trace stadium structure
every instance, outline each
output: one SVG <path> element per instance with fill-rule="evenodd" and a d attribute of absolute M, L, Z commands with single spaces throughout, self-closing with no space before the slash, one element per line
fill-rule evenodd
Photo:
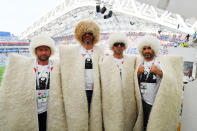
<path fill-rule="evenodd" d="M 144 3 L 142 3 L 137 0 L 76 0 L 65 0 L 64 2 L 52 10 L 36 21 L 22 33 L 19 37 L 22 39 L 30 39 L 35 36 L 42 33 L 46 33 L 53 37 L 59 37 L 64 36 L 73 35 L 74 29 L 77 23 L 82 20 L 93 20 L 100 25 L 101 31 L 103 33 L 108 33 L 116 31 L 129 32 L 133 31 L 152 32 L 158 33 L 159 32 L 173 33 L 194 34 L 197 23 L 191 20 L 185 20 L 181 15 L 170 12 L 166 10 L 160 9 Z"/>
<path fill-rule="evenodd" d="M 142 36 L 146 34 L 156 35 L 161 41 L 161 47 L 160 54 L 168 54 L 175 51 L 168 50 L 169 47 L 178 47 L 186 42 L 188 43 L 196 38 L 197 22 L 191 19 L 184 19 L 181 15 L 165 10 L 165 6 L 161 6 L 160 1 L 156 0 L 156 4 L 160 4 L 159 8 L 152 5 L 143 3 L 143 0 L 64 0 L 61 4 L 54 8 L 37 20 L 23 32 L 19 35 L 17 41 L 13 40 L 10 41 L 8 36 L 5 41 L 1 41 L 0 50 L 1 48 L 0 56 L 0 60 L 6 62 L 0 62 L 6 65 L 7 58 L 7 54 L 13 52 L 22 54 L 29 55 L 28 48 L 30 40 L 34 37 L 40 34 L 46 34 L 52 37 L 56 41 L 57 45 L 62 44 L 75 44 L 74 36 L 73 36 L 75 27 L 77 23 L 83 20 L 92 20 L 96 22 L 99 26 L 101 30 L 101 34 L 100 43 L 104 44 L 108 38 L 109 33 L 118 31 L 126 33 L 130 40 L 130 44 L 128 48 L 125 53 L 130 54 L 138 54 L 136 47 L 137 39 Z M 192 61 L 195 66 L 195 60 L 190 59 L 187 61 Z M 188 52 L 195 52 L 195 50 L 191 49 L 193 50 Z M 187 47 L 192 46 L 190 43 Z M 194 58 L 197 57 L 196 53 Z M 163 0 L 164 4 L 166 0 Z"/>
<path fill-rule="evenodd" d="M 9 53 L 19 53 L 24 55 L 28 55 L 29 53 L 29 42 L 25 40 L 19 40 L 17 36 L 15 36 L 9 32 L 7 32 L 1 31 L 0 34 L 0 66 L 5 66 L 7 62 L 7 58 Z"/>
<path fill-rule="evenodd" d="M 174 13 L 168 11 L 164 9 L 154 7 L 154 6 L 140 2 L 142 0 L 78 0 L 65 0 L 65 1 L 44 15 L 36 21 L 23 32 L 19 36 L 20 39 L 30 40 L 32 38 L 40 34 L 46 34 L 50 36 L 55 40 L 57 44 L 62 43 L 66 44 L 71 43 L 75 43 L 73 34 L 75 27 L 77 23 L 83 20 L 92 20 L 96 22 L 100 27 L 101 31 L 101 39 L 100 43 L 104 43 L 108 38 L 109 33 L 118 31 L 127 33 L 127 36 L 131 39 L 131 43 L 130 48 L 126 52 L 130 54 L 137 54 L 135 47 L 136 47 L 135 43 L 137 38 L 146 34 L 152 34 L 157 36 L 161 40 L 163 44 L 165 49 L 160 51 L 163 54 L 167 54 L 166 46 L 178 46 L 186 41 L 186 36 L 188 35 L 192 36 L 195 32 L 197 28 L 197 22 L 189 19 L 184 19 L 181 15 Z"/>

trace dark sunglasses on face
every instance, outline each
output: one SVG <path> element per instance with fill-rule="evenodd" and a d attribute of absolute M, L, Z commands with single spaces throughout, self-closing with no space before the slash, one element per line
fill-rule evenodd
<path fill-rule="evenodd" d="M 144 47 L 143 50 L 150 49 L 152 48 L 150 47 Z"/>
<path fill-rule="evenodd" d="M 83 35 L 89 34 L 87 35 L 93 35 L 93 33 L 91 32 L 87 32 Z"/>
<path fill-rule="evenodd" d="M 126 46 L 125 45 L 124 43 L 114 43 L 114 45 L 112 46 L 118 47 L 120 45 L 122 47 Z"/>

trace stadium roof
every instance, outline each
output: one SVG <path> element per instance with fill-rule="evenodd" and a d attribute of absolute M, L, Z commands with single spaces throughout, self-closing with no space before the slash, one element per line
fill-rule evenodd
<path fill-rule="evenodd" d="M 103 33 L 118 31 L 127 32 L 131 31 L 154 32 L 178 33 L 193 34 L 197 28 L 197 24 L 196 20 L 192 19 L 184 18 L 179 14 L 173 13 L 168 11 L 167 8 L 171 9 L 169 0 L 108 0 L 65 0 L 62 4 L 58 6 L 46 14 L 33 24 L 24 31 L 19 37 L 22 39 L 30 39 L 35 36 L 39 34 L 47 34 L 53 37 L 57 37 L 67 35 L 71 35 L 74 33 L 74 29 L 77 23 L 82 20 L 93 20 L 100 26 L 102 34 Z M 106 6 L 107 10 L 104 14 L 98 13 L 96 10 L 96 5 L 100 5 L 101 8 Z M 104 15 L 108 15 L 109 11 L 113 11 L 112 17 L 107 19 L 103 19 Z M 173 0 L 181 2 L 185 0 Z M 146 4 L 142 1 L 151 2 Z M 150 5 L 152 1 L 152 5 Z M 196 0 L 189 0 L 194 1 Z"/>

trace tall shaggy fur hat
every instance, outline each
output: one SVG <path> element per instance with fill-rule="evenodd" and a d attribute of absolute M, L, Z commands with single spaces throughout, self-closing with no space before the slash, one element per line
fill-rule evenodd
<path fill-rule="evenodd" d="M 142 51 L 143 51 L 144 46 L 150 46 L 153 51 L 154 51 L 156 57 L 157 56 L 159 55 L 160 47 L 160 41 L 155 37 L 148 35 L 146 36 L 145 36 L 139 39 L 138 42 L 138 50 L 141 56 L 143 57 Z"/>
<path fill-rule="evenodd" d="M 75 29 L 75 37 L 81 44 L 83 43 L 82 38 L 82 37 L 85 33 L 92 32 L 93 34 L 94 39 L 93 41 L 93 45 L 95 44 L 99 41 L 100 37 L 100 29 L 97 24 L 92 21 L 82 21 L 78 23 Z"/>
<path fill-rule="evenodd" d="M 128 46 L 128 39 L 126 35 L 122 33 L 116 32 L 117 33 L 112 33 L 109 38 L 108 43 L 109 43 L 109 47 L 112 51 L 114 43 L 121 42 L 119 43 L 124 43 L 125 45 L 125 50 Z"/>
<path fill-rule="evenodd" d="M 32 54 L 32 55 L 36 56 L 35 52 L 37 47 L 42 46 L 48 46 L 50 48 L 51 52 L 51 56 L 55 54 L 55 43 L 53 39 L 47 36 L 43 35 L 39 35 L 39 36 L 33 38 L 30 44 L 30 51 Z"/>

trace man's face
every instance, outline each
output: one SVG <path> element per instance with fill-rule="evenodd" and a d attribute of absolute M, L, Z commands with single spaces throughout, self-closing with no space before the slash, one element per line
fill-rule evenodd
<path fill-rule="evenodd" d="M 93 34 L 92 32 L 87 32 L 89 33 L 85 33 L 82 37 L 82 41 L 86 44 L 92 44 L 94 39 Z"/>
<path fill-rule="evenodd" d="M 144 59 L 149 60 L 153 58 L 154 56 L 154 52 L 151 48 L 150 46 L 144 46 L 142 52 L 142 53 L 144 57 Z"/>
<path fill-rule="evenodd" d="M 113 48 L 114 54 L 119 55 L 123 54 L 123 52 L 125 48 L 125 44 L 123 43 L 114 43 Z"/>
<path fill-rule="evenodd" d="M 47 46 L 40 46 L 36 48 L 36 52 L 37 58 L 41 61 L 47 61 L 49 58 L 51 54 L 51 51 L 49 47 Z"/>

